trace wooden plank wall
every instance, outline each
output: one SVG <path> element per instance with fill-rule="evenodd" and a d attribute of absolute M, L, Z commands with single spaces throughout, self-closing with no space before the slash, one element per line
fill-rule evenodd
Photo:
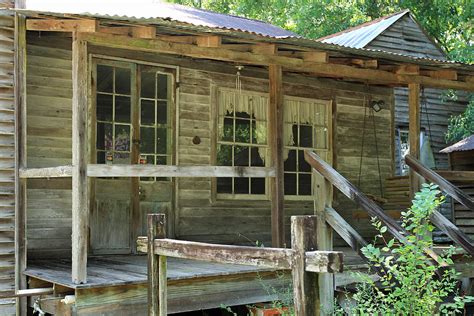
<path fill-rule="evenodd" d="M 27 109 L 28 113 L 27 122 L 27 136 L 28 167 L 50 167 L 71 164 L 71 137 L 72 133 L 71 120 L 72 115 L 71 106 L 72 91 L 71 70 L 71 54 L 69 50 L 45 47 L 29 44 L 27 48 Z M 71 179 L 37 179 L 28 181 L 27 202 L 27 223 L 28 253 L 29 257 L 47 257 L 53 255 L 57 256 L 70 257 L 71 241 Z"/>
<path fill-rule="evenodd" d="M 15 115 L 14 108 L 14 91 L 13 87 L 14 79 L 14 18 L 12 12 L 4 9 L 15 6 L 13 1 L 0 0 L 0 294 L 14 293 L 15 287 L 15 261 L 14 238 L 14 207 L 15 174 L 14 119 Z M 0 299 L 0 315 L 15 315 L 16 310 L 15 303 L 15 299 Z"/>
<path fill-rule="evenodd" d="M 212 182 L 210 178 L 181 178 L 178 182 L 176 225 L 176 237 L 187 240 L 253 245 L 258 242 L 270 245 L 270 201 L 212 200 Z M 180 66 L 179 105 L 179 136 L 177 140 L 177 157 L 179 165 L 213 165 L 212 156 L 213 126 L 211 101 L 213 86 L 235 88 L 235 66 L 210 62 L 202 63 L 180 58 L 172 58 L 167 55 L 132 53 L 120 50 L 104 50 L 92 47 L 95 53 L 112 54 L 116 56 Z M 357 178 L 360 155 L 360 137 L 363 124 L 363 110 L 364 97 L 385 101 L 385 108 L 376 115 L 376 127 L 380 148 L 382 177 L 389 176 L 391 172 L 389 136 L 391 120 L 392 89 L 371 87 L 369 92 L 366 86 L 311 78 L 295 75 L 284 75 L 285 95 L 324 100 L 332 100 L 337 111 L 335 145 L 337 149 L 337 168 L 352 181 Z M 29 54 L 34 56 L 29 64 L 31 75 L 43 71 L 46 80 L 42 81 L 32 75 L 29 79 L 29 93 L 40 102 L 47 95 L 51 100 L 52 109 L 48 111 L 47 103 L 33 103 L 30 96 L 29 105 L 37 107 L 36 117 L 30 111 L 29 128 L 35 127 L 35 137 L 43 142 L 44 146 L 50 146 L 49 150 L 43 150 L 41 155 L 30 152 L 30 166 L 46 166 L 69 163 L 70 134 L 70 71 L 66 61 L 70 59 L 69 44 L 29 38 Z M 69 236 L 64 237 L 70 230 L 70 191 L 66 183 L 57 182 L 48 186 L 38 185 L 35 198 L 44 197 L 57 203 L 49 213 L 49 217 L 41 222 L 29 221 L 30 225 L 36 225 L 43 236 L 59 244 L 53 244 L 60 253 L 69 249 Z M 371 122 L 367 122 L 367 135 L 363 166 L 364 177 L 362 183 L 363 189 L 378 195 L 378 178 Z M 247 68 L 243 70 L 242 89 L 268 93 L 267 73 Z M 289 237 L 289 219 L 291 215 L 313 214 L 313 201 L 286 201 L 285 226 Z M 356 208 L 338 196 L 340 208 L 347 220 L 360 228 L 367 228 L 367 219 L 352 221 L 352 213 Z M 49 235 L 49 226 L 44 225 L 55 225 L 63 229 L 59 235 Z M 37 254 L 43 256 L 52 254 L 43 247 Z M 56 122 L 61 122 L 65 128 L 58 132 Z M 49 69 L 42 68 L 41 61 L 48 61 Z M 200 144 L 192 143 L 195 136 L 200 137 Z M 48 126 L 41 125 L 45 118 L 50 119 Z M 29 213 L 34 213 L 31 197 Z M 56 82 L 58 89 L 46 82 Z M 42 213 L 42 202 L 37 204 L 41 209 L 36 214 Z M 58 133 L 55 137 L 51 134 L 55 128 Z M 45 46 L 64 47 L 64 49 L 50 48 Z M 30 136 L 29 146 L 35 146 Z M 68 245 L 59 242 L 63 238 Z M 50 195 L 39 195 L 43 191 Z M 35 239 L 33 233 L 29 237 Z"/>

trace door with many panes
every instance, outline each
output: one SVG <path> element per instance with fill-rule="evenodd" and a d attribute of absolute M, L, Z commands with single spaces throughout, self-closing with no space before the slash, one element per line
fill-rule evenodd
<path fill-rule="evenodd" d="M 175 74 L 173 69 L 112 60 L 94 59 L 92 67 L 92 89 L 93 109 L 91 141 L 91 163 L 114 165 L 121 164 L 142 164 L 169 165 L 173 164 L 173 151 L 174 93 Z M 91 189 L 90 246 L 92 254 L 126 254 L 135 252 L 134 245 L 137 236 L 146 234 L 146 213 L 164 213 L 172 217 L 173 193 L 173 180 L 169 178 L 149 177 L 140 178 L 96 178 L 92 180 Z"/>

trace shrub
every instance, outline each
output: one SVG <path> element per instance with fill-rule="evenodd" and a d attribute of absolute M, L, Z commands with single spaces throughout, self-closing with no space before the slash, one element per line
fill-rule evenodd
<path fill-rule="evenodd" d="M 462 297 L 455 295 L 453 303 L 441 305 L 449 296 L 456 292 L 458 274 L 452 267 L 453 263 L 452 258 L 455 249 L 451 246 L 434 264 L 432 259 L 427 256 L 424 250 L 433 246 L 433 242 L 430 234 L 434 228 L 429 219 L 431 214 L 437 209 L 444 200 L 436 186 L 432 184 L 424 184 L 422 190 L 417 193 L 410 209 L 402 213 L 402 225 L 411 235 L 407 236 L 408 244 L 398 244 L 394 239 L 386 240 L 384 234 L 388 229 L 378 221 L 372 218 L 373 224 L 379 233 L 376 237 L 374 243 L 365 247 L 361 250 L 368 258 L 372 264 L 386 270 L 386 274 L 381 277 L 378 284 L 367 276 L 361 276 L 362 281 L 354 298 L 357 304 L 354 314 L 368 315 L 429 315 L 454 313 L 462 309 L 465 303 L 473 301 L 473 297 Z M 447 264 L 448 268 L 440 269 L 443 264 Z M 378 247 L 375 243 L 380 243 L 382 247 Z"/>

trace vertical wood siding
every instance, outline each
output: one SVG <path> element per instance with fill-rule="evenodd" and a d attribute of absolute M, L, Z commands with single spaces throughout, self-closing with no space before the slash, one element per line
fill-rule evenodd
<path fill-rule="evenodd" d="M 4 10 L 4 8 L 13 7 L 13 1 L 0 1 L 0 293 L 13 293 L 15 289 L 15 261 L 14 238 L 14 211 L 15 169 L 14 120 L 15 114 L 14 109 L 14 92 L 13 88 L 14 78 L 14 18 L 11 12 Z M 15 315 L 15 299 L 0 299 L 0 315 Z"/>

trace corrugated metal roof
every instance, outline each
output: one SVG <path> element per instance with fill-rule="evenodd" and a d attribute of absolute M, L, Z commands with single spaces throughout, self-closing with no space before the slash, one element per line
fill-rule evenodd
<path fill-rule="evenodd" d="M 205 10 L 154 0 L 136 0 L 132 1 L 126 0 L 78 0 L 74 1 L 60 0 L 26 0 L 26 10 L 46 12 L 52 12 L 68 14 L 74 14 L 104 18 L 135 20 L 147 22 L 152 22 L 158 19 L 174 21 L 199 26 L 243 31 L 276 38 L 296 37 L 296 34 L 271 24 L 256 20 L 230 15 L 222 14 Z"/>
<path fill-rule="evenodd" d="M 359 48 L 363 48 L 378 36 L 402 17 L 410 11 L 405 10 L 400 12 L 374 20 L 340 32 L 318 39 L 320 42 L 335 44 L 348 47 Z"/>
<path fill-rule="evenodd" d="M 133 4 L 139 8 L 131 7 L 129 0 L 83 0 L 79 1 L 45 0 L 27 0 L 26 8 L 16 10 L 27 15 L 34 16 L 41 14 L 46 16 L 59 17 L 69 16 L 83 18 L 92 17 L 112 20 L 163 26 L 195 32 L 205 32 L 217 34 L 223 34 L 238 38 L 269 42 L 344 53 L 373 58 L 379 58 L 399 62 L 408 62 L 430 67 L 456 69 L 463 73 L 472 74 L 474 70 L 474 65 L 453 61 L 448 61 L 424 57 L 418 57 L 405 54 L 384 51 L 376 49 L 358 48 L 323 42 L 297 36 L 293 33 L 264 22 L 201 10 L 180 6 L 167 4 L 154 0 L 137 0 Z M 161 13 L 145 14 L 154 10 L 159 7 L 173 7 L 181 9 L 172 10 L 175 18 L 169 17 L 171 13 L 165 14 Z M 214 21 L 218 16 L 220 21 L 232 19 L 234 24 L 227 22 L 219 24 Z M 263 29 L 252 28 L 257 25 Z M 197 11 L 201 12 L 193 14 Z"/>
<path fill-rule="evenodd" d="M 448 153 L 460 151 L 465 151 L 474 150 L 474 135 L 472 135 L 440 151 L 442 153 Z"/>

